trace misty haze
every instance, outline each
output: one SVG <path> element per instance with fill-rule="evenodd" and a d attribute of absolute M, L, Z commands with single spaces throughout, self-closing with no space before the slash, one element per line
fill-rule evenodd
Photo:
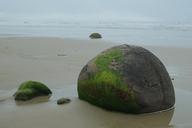
<path fill-rule="evenodd" d="M 192 109 L 192 88 L 191 84 L 192 76 L 192 0 L 0 0 L 0 128 L 78 128 L 186 128 L 191 128 Z"/>

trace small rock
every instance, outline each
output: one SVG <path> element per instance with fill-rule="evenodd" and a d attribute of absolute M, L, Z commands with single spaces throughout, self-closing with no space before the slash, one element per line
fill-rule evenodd
<path fill-rule="evenodd" d="M 98 39 L 102 38 L 101 34 L 97 33 L 92 33 L 89 37 L 92 39 Z"/>
<path fill-rule="evenodd" d="M 68 56 L 65 54 L 57 54 L 57 56 Z"/>
<path fill-rule="evenodd" d="M 59 105 L 63 104 L 68 103 L 71 101 L 69 98 L 61 98 L 57 100 L 57 104 Z"/>
<path fill-rule="evenodd" d="M 173 78 L 170 80 L 174 80 L 174 78 Z"/>

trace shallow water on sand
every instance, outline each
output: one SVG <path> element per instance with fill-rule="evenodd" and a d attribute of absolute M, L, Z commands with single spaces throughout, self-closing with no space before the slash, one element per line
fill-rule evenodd
<path fill-rule="evenodd" d="M 53 89 L 53 96 L 49 99 L 46 97 L 37 98 L 28 102 L 15 102 L 12 97 L 3 98 L 6 100 L 0 100 L 0 116 L 0 121 L 1 127 L 7 128 L 10 127 L 22 128 L 26 127 L 30 128 L 34 127 L 39 128 L 59 127 L 64 126 L 70 128 L 78 127 L 81 128 L 91 128 L 89 127 L 98 128 L 119 128 L 117 127 L 126 128 L 187 128 L 192 127 L 191 119 L 192 115 L 192 110 L 191 112 L 192 104 L 192 99 L 189 97 L 192 97 L 192 92 L 185 90 L 175 89 L 176 93 L 176 103 L 175 108 L 166 111 L 154 113 L 137 115 L 126 114 L 122 113 L 109 111 L 99 108 L 88 103 L 80 100 L 77 98 L 76 85 L 70 86 L 58 89 Z M 56 100 L 61 97 L 68 97 L 72 99 L 72 102 L 68 104 L 58 106 L 56 103 Z M 9 94 L 13 92 L 6 91 L 3 93 Z"/>

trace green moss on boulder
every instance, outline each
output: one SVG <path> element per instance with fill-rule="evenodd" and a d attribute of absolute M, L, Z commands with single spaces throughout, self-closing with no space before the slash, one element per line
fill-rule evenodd
<path fill-rule="evenodd" d="M 98 39 L 102 38 L 101 34 L 97 33 L 92 33 L 89 37 L 92 39 Z"/>
<path fill-rule="evenodd" d="M 97 56 L 93 61 L 97 68 L 97 70 L 94 74 L 90 75 L 88 79 L 84 80 L 86 79 L 81 80 L 81 78 L 79 78 L 78 85 L 78 90 L 79 98 L 87 101 L 93 104 L 112 110 L 122 111 L 124 112 L 137 113 L 139 107 L 136 103 L 135 101 L 133 92 L 124 84 L 119 73 L 117 71 L 110 67 L 110 64 L 114 62 L 122 62 L 123 56 L 123 54 L 121 50 L 117 49 L 111 49 L 110 51 L 104 52 L 100 55 Z M 121 97 L 123 99 L 121 99 L 117 97 Z"/>
<path fill-rule="evenodd" d="M 51 91 L 48 87 L 42 83 L 34 81 L 27 81 L 23 83 L 22 83 L 15 94 L 14 93 L 15 100 L 17 100 L 24 101 L 29 100 L 36 97 L 41 96 L 47 96 L 53 93 Z"/>
<path fill-rule="evenodd" d="M 78 95 L 80 99 L 87 101 L 92 104 L 99 106 L 106 109 L 124 112 L 131 113 L 142 113 L 158 111 L 170 108 L 174 105 L 175 101 L 174 89 L 169 76 L 164 66 L 157 57 L 147 50 L 143 48 L 135 46 L 124 45 L 120 45 L 109 49 L 101 53 L 90 61 L 84 67 L 81 72 L 78 79 Z"/>

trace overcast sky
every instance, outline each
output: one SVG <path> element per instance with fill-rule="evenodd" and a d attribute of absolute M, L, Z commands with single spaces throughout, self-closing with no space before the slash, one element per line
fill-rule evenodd
<path fill-rule="evenodd" d="M 92 17 L 101 18 L 124 18 L 140 20 L 176 20 L 180 21 L 191 20 L 192 22 L 192 0 L 0 0 L 0 18 L 11 17 L 12 19 L 17 18 L 66 18 L 71 17 L 71 18 L 75 17 L 80 18 L 94 18 Z"/>

